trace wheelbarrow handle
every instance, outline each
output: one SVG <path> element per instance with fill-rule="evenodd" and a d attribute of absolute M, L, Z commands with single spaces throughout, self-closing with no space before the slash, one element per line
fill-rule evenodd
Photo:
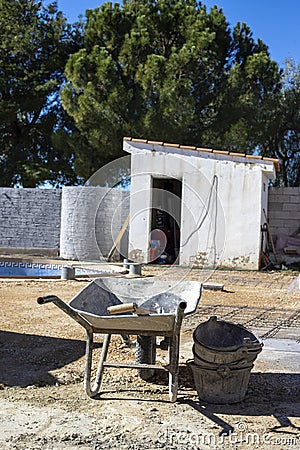
<path fill-rule="evenodd" d="M 41 297 L 43 296 L 37 298 L 37 303 L 41 305 L 47 303 L 53 302 L 56 306 L 62 310 L 73 319 L 86 329 L 87 332 L 92 333 L 93 333 L 93 329 L 90 323 L 75 310 L 65 303 L 58 297 L 54 295 L 50 295 Z"/>
<path fill-rule="evenodd" d="M 37 303 L 41 305 L 44 304 L 52 302 L 59 300 L 59 298 L 57 296 L 53 295 L 48 295 L 46 296 L 41 296 L 37 298 Z"/>

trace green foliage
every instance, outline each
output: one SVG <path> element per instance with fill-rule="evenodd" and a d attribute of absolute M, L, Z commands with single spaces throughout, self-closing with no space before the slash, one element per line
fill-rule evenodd
<path fill-rule="evenodd" d="M 0 23 L 2 34 L 0 45 L 0 168 L 1 184 L 5 186 L 37 186 L 47 182 L 56 185 L 76 183 L 89 177 L 97 168 L 122 155 L 122 139 L 124 135 L 217 148 L 246 153 L 259 152 L 263 155 L 280 158 L 282 173 L 277 182 L 286 185 L 300 185 L 299 127 L 300 93 L 299 69 L 293 61 L 287 61 L 285 72 L 279 71 L 277 64 L 270 59 L 267 46 L 260 40 L 255 41 L 248 25 L 239 23 L 231 30 L 222 11 L 217 6 L 208 11 L 202 3 L 192 0 L 127 0 L 121 5 L 109 2 L 94 10 L 87 10 L 87 19 L 83 33 L 81 24 L 69 25 L 57 8 L 56 2 L 45 7 L 37 0 L 0 0 Z"/>
<path fill-rule="evenodd" d="M 293 59 L 286 60 L 285 68 L 282 79 L 282 83 L 280 91 L 275 94 L 271 100 L 268 108 L 262 118 L 264 125 L 262 129 L 260 150 L 263 155 L 279 158 L 281 165 L 281 176 L 278 178 L 277 183 L 285 186 L 300 186 L 300 64 L 297 65 Z"/>
<path fill-rule="evenodd" d="M 271 100 L 280 87 L 280 73 L 277 63 L 270 59 L 266 45 L 260 40 L 255 44 L 250 29 L 244 24 L 238 23 L 234 29 L 233 36 L 233 50 L 230 68 L 218 119 L 216 132 L 213 136 L 216 142 L 220 141 L 220 146 L 229 150 L 246 153 L 252 153 L 256 151 L 261 141 L 261 130 L 264 126 L 263 118 L 264 112 L 269 108 Z"/>
<path fill-rule="evenodd" d="M 65 80 L 63 72 L 67 60 L 70 54 L 78 50 L 81 37 L 80 25 L 69 26 L 61 13 L 57 11 L 57 6 L 55 2 L 44 8 L 41 2 L 33 0 L 0 0 L 0 26 L 1 30 L 0 53 L 0 174 L 2 186 L 37 186 L 47 181 L 54 185 L 76 182 L 77 178 L 74 171 L 74 144 L 70 133 L 74 126 L 73 122 L 62 108 L 59 96 L 61 87 Z"/>
<path fill-rule="evenodd" d="M 83 148 L 76 166 L 79 174 L 86 178 L 101 165 L 122 154 L 122 136 L 129 135 L 144 138 L 221 148 L 244 152 L 253 152 L 257 147 L 262 132 L 257 122 L 257 108 L 262 111 L 279 87 L 280 74 L 276 63 L 270 59 L 267 46 L 260 41 L 255 42 L 249 28 L 244 24 L 237 24 L 232 32 L 221 9 L 215 7 L 208 12 L 205 6 L 193 0 L 126 0 L 122 7 L 116 3 L 105 3 L 99 8 L 88 11 L 84 35 L 84 44 L 80 51 L 71 56 L 66 67 L 67 83 L 62 92 L 62 102 L 68 113 L 73 117 L 82 137 L 89 143 L 89 153 L 92 157 L 92 163 L 87 164 Z"/>

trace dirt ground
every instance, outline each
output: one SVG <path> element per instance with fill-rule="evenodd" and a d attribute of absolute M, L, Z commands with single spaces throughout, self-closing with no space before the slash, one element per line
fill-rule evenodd
<path fill-rule="evenodd" d="M 178 401 L 172 404 L 168 400 L 168 385 L 166 375 L 159 372 L 149 383 L 138 378 L 135 369 L 107 369 L 104 374 L 101 395 L 95 399 L 88 398 L 84 392 L 83 379 L 85 356 L 85 332 L 80 326 L 52 304 L 39 306 L 35 300 L 39 295 L 55 294 L 67 302 L 90 281 L 86 279 L 68 281 L 56 280 L 0 280 L 1 329 L 0 336 L 1 369 L 0 376 L 0 449 L 53 450 L 146 449 L 188 450 L 201 449 L 300 449 L 300 362 L 299 358 L 300 318 L 300 290 L 288 291 L 299 274 L 284 272 L 265 273 L 229 271 L 218 271 L 206 274 L 195 269 L 187 273 L 180 269 L 170 272 L 160 269 L 148 268 L 143 270 L 143 275 L 157 278 L 203 280 L 224 284 L 224 291 L 203 290 L 199 308 L 196 314 L 185 319 L 182 329 Z M 287 350 L 263 351 L 256 360 L 245 399 L 241 403 L 220 405 L 205 403 L 198 398 L 192 374 L 186 361 L 191 357 L 192 333 L 198 324 L 208 319 L 211 315 L 245 325 L 264 341 L 265 347 L 284 342 Z M 135 349 L 126 347 L 119 336 L 114 336 L 109 354 L 109 360 L 135 361 Z M 167 352 L 158 349 L 158 362 L 167 364 Z M 97 336 L 96 354 L 100 353 L 102 336 Z"/>

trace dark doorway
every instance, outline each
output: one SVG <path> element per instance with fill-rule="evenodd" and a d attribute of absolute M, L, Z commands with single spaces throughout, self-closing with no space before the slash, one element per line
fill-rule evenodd
<path fill-rule="evenodd" d="M 181 180 L 170 178 L 152 178 L 152 209 L 151 228 L 150 251 L 150 262 L 157 264 L 169 264 L 178 263 L 178 259 L 180 244 L 181 205 L 182 193 L 182 184 Z"/>

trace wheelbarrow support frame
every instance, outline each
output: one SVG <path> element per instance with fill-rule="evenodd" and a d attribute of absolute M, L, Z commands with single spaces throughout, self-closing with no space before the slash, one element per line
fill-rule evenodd
<path fill-rule="evenodd" d="M 43 297 L 39 297 L 36 301 L 40 304 L 52 302 L 83 327 L 86 331 L 86 358 L 84 376 L 84 387 L 88 396 L 92 398 L 96 396 L 100 390 L 103 374 L 105 367 L 139 369 L 143 368 L 148 369 L 157 369 L 169 372 L 169 397 L 171 402 L 177 401 L 178 386 L 179 358 L 180 331 L 185 309 L 187 305 L 186 301 L 181 301 L 178 305 L 175 316 L 175 320 L 173 330 L 165 333 L 160 331 L 159 333 L 140 330 L 133 333 L 132 330 L 110 330 L 94 328 L 89 322 L 76 311 L 58 297 L 53 295 Z M 126 334 L 164 336 L 170 338 L 169 355 L 169 363 L 167 366 L 144 364 L 131 364 L 107 362 L 106 360 L 111 339 L 112 334 Z M 104 334 L 105 336 L 94 382 L 91 382 L 92 363 L 93 359 L 94 338 L 94 334 Z"/>

